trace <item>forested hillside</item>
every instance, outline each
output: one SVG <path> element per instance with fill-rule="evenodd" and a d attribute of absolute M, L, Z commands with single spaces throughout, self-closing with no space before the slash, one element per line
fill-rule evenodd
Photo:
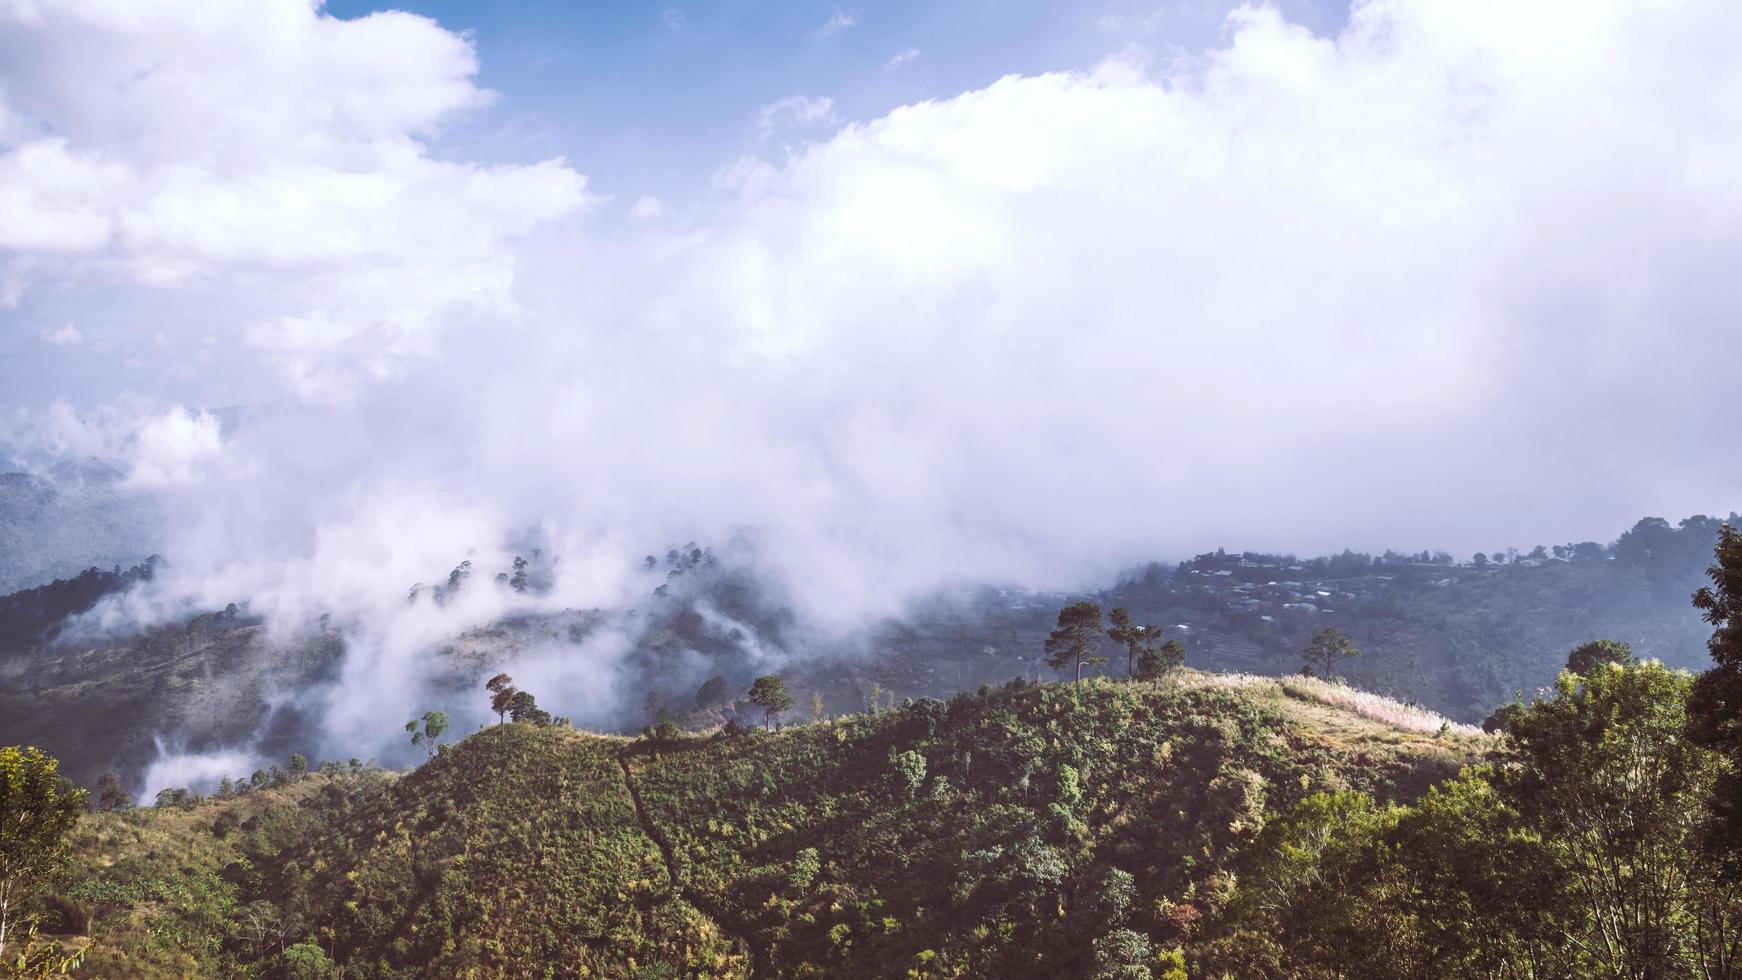
<path fill-rule="evenodd" d="M 1004 685 L 830 717 L 813 698 L 809 724 L 785 725 L 799 704 L 777 674 L 755 678 L 724 725 L 696 735 L 667 720 L 633 738 L 578 731 L 500 673 L 481 688 L 499 722 L 451 744 L 448 716 L 433 709 L 403 728 L 428 761 L 409 773 L 294 754 L 285 764 L 222 780 L 213 794 L 168 788 L 137 809 L 117 776 L 104 776 L 92 800 L 36 749 L 0 748 L 0 939 L 17 975 L 341 977 L 1075 977 L 1114 980 L 1209 978 L 1735 978 L 1742 964 L 1742 533 L 1723 527 L 1707 581 L 1690 603 L 1709 626 L 1713 667 L 1696 678 L 1605 638 L 1569 650 L 1552 689 L 1494 712 L 1484 732 L 1348 686 L 1336 673 L 1362 653 L 1334 627 L 1316 633 L 1303 658 L 1312 677 L 1211 674 L 1182 667 L 1179 643 L 1085 600 L 1062 608 L 1044 646 L 1051 668 L 1099 666 L 1106 638 L 1127 645 L 1131 677 Z"/>
<path fill-rule="evenodd" d="M 1226 901 L 1235 861 L 1273 817 L 1318 791 L 1367 792 L 1382 800 L 1411 800 L 1489 747 L 1493 739 L 1394 705 L 1351 708 L 1334 684 L 1186 674 L 1160 682 L 1006 687 L 766 733 L 747 728 L 694 737 L 672 732 L 631 740 L 523 722 L 494 726 L 445 749 L 407 776 L 350 764 L 292 768 L 204 799 L 170 798 L 159 808 L 94 813 L 77 830 L 70 879 L 49 902 L 57 931 L 90 937 L 85 976 L 279 975 L 294 957 L 318 955 L 353 976 L 1087 976 L 1122 958 L 1162 976 L 1179 969 L 1200 929 Z"/>

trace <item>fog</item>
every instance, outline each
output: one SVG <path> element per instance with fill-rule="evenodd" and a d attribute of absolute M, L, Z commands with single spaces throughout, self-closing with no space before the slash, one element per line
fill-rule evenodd
<path fill-rule="evenodd" d="M 471 164 L 430 149 L 442 123 L 489 103 L 467 38 L 409 14 L 344 22 L 284 0 L 256 19 L 253 4 L 149 5 L 128 16 L 94 5 L 0 5 L 7 32 L 0 142 L 0 241 L 16 303 L 92 311 L 177 353 L 177 376 L 142 395 L 123 377 L 9 415 L 10 440 L 124 465 L 128 491 L 162 502 L 169 570 L 152 589 L 99 611 L 115 622 L 147 623 L 237 601 L 287 635 L 330 615 L 348 635 L 342 674 L 317 706 L 330 744 L 385 750 L 397 723 L 425 705 L 431 649 L 511 613 L 633 607 L 657 584 L 638 561 L 690 540 L 735 549 L 818 636 L 838 637 L 935 589 L 968 581 L 1067 589 L 1105 584 L 1123 566 L 1223 546 L 1314 553 L 1348 547 L 1471 550 L 1610 536 L 1645 513 L 1729 512 L 1742 494 L 1742 465 L 1729 453 L 1742 261 L 1742 22 L 1722 4 L 1361 2 L 1342 36 L 1317 37 L 1266 8 L 1236 11 L 1216 48 L 1184 54 L 1125 46 L 1079 71 L 1003 78 L 957 96 L 905 106 L 720 166 L 703 212 L 622 211 L 638 189 L 591 187 L 583 159 Z M 636 638 L 611 629 L 576 650 L 527 649 L 519 670 L 584 715 L 610 704 L 612 667 Z M 448 605 L 406 601 L 413 583 L 437 584 L 463 559 L 491 576 L 534 546 L 554 559 L 547 592 L 470 588 Z M 67 81 L 69 65 L 105 78 L 168 49 L 163 73 L 115 94 Z M 241 402 L 254 409 L 227 426 L 211 410 Z"/>

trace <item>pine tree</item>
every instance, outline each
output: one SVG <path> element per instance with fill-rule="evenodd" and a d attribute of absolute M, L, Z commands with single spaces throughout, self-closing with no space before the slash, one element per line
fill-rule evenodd
<path fill-rule="evenodd" d="M 1082 671 L 1085 666 L 1095 666 L 1106 663 L 1106 658 L 1093 656 L 1105 634 L 1100 606 L 1091 602 L 1083 601 L 1060 609 L 1057 621 L 1057 627 L 1044 642 L 1049 666 L 1059 670 L 1074 663 L 1077 683 L 1082 681 Z"/>

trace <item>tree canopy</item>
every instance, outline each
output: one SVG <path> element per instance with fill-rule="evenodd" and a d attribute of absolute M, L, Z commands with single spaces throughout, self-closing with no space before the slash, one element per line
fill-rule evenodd
<path fill-rule="evenodd" d="M 1361 652 L 1349 637 L 1336 627 L 1327 627 L 1316 634 L 1302 653 L 1302 663 L 1309 673 L 1316 672 L 1317 676 L 1328 680 L 1334 678 L 1337 664 L 1360 656 Z"/>
<path fill-rule="evenodd" d="M 795 702 L 781 678 L 776 675 L 764 675 L 756 678 L 748 692 L 747 701 L 763 709 L 764 715 L 765 727 L 772 727 L 773 721 L 778 715 L 792 707 Z"/>
<path fill-rule="evenodd" d="M 431 710 L 424 713 L 421 717 L 421 725 L 419 718 L 407 722 L 405 730 L 411 734 L 411 743 L 415 746 L 421 746 L 425 748 L 428 758 L 434 758 L 438 750 L 440 737 L 449 727 L 449 717 L 441 711 Z"/>
<path fill-rule="evenodd" d="M 1629 645 L 1625 643 L 1611 640 L 1597 640 L 1581 645 L 1570 652 L 1566 664 L 1566 669 L 1580 675 L 1587 675 L 1600 666 L 1610 664 L 1625 666 L 1634 662 L 1635 658 Z"/>
<path fill-rule="evenodd" d="M 1048 658 L 1048 665 L 1055 669 L 1063 669 L 1074 664 L 1077 682 L 1081 683 L 1083 667 L 1106 664 L 1106 658 L 1093 656 L 1106 633 L 1103 623 L 1101 606 L 1093 602 L 1081 601 L 1061 609 L 1058 615 L 1057 627 L 1047 638 L 1044 648 Z"/>
<path fill-rule="evenodd" d="M 1714 561 L 1706 573 L 1711 582 L 1694 593 L 1693 603 L 1714 630 L 1707 647 L 1715 665 L 1698 678 L 1689 704 L 1691 737 L 1728 760 L 1729 766 L 1714 791 L 1714 813 L 1713 842 L 1731 865 L 1742 864 L 1737 842 L 1742 840 L 1742 534 L 1731 524 L 1722 525 L 1714 552 Z"/>
<path fill-rule="evenodd" d="M 86 808 L 87 792 L 73 787 L 59 775 L 58 762 L 35 747 L 0 747 L 0 962 L 7 962 L 22 951 L 14 948 L 20 930 L 28 930 L 34 919 L 30 902 L 44 885 L 50 882 L 62 871 L 69 847 L 69 835 Z"/>

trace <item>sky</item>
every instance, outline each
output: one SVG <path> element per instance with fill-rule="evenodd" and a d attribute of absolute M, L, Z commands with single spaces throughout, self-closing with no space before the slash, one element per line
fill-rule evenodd
<path fill-rule="evenodd" d="M 1742 497 L 1731 423 L 1742 232 L 1742 25 L 1721 1 L 1200 3 L 424 3 L 389 9 L 359 0 L 0 0 L 0 441 L 17 466 L 95 454 L 170 512 L 167 542 L 187 603 L 246 600 L 285 619 L 341 607 L 367 618 L 470 554 L 496 562 L 536 542 L 565 557 L 550 604 L 605 605 L 637 590 L 633 560 L 682 541 L 743 542 L 819 621 L 848 624 L 944 584 L 991 580 L 1060 588 L 1096 584 L 1133 563 L 1214 548 L 1474 550 L 1614 536 L 1644 514 L 1728 513 Z"/>

